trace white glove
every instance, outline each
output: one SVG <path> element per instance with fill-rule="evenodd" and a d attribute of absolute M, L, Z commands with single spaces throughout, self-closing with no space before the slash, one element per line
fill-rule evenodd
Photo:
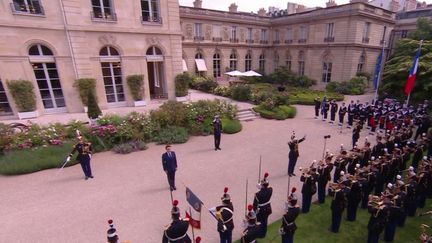
<path fill-rule="evenodd" d="M 66 160 L 68 163 L 71 159 L 71 156 L 67 156 Z"/>

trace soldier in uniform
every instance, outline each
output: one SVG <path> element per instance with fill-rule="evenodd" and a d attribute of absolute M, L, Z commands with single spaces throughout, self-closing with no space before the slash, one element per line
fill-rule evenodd
<path fill-rule="evenodd" d="M 351 100 L 351 102 L 348 106 L 348 128 L 351 128 L 352 124 L 353 126 L 354 117 L 356 109 L 356 106 L 353 100 Z"/>
<path fill-rule="evenodd" d="M 216 208 L 216 217 L 218 221 L 217 228 L 218 233 L 219 231 L 220 238 L 220 242 L 223 243 L 231 243 L 232 241 L 232 232 L 234 228 L 233 217 L 233 213 L 234 209 L 231 200 L 230 195 L 227 193 L 229 188 L 225 187 L 223 196 L 221 197 L 222 203 L 223 204 L 217 207 Z"/>
<path fill-rule="evenodd" d="M 272 211 L 270 199 L 271 199 L 273 188 L 269 186 L 268 178 L 269 174 L 267 172 L 264 174 L 264 178 L 261 180 L 260 187 L 260 191 L 258 191 L 255 195 L 253 203 L 254 211 L 257 212 L 257 220 L 260 224 L 260 234 L 259 238 L 263 238 L 266 236 L 267 230 L 268 218 Z"/>
<path fill-rule="evenodd" d="M 247 226 L 243 233 L 241 240 L 241 243 L 257 243 L 256 239 L 259 238 L 260 228 L 258 223 L 257 225 L 257 220 L 256 215 L 253 209 L 253 205 L 248 205 L 248 212 L 246 216 Z"/>
<path fill-rule="evenodd" d="M 172 220 L 171 224 L 164 230 L 164 234 L 163 236 L 162 243 L 190 243 L 192 242 L 190 238 L 187 233 L 189 225 L 189 223 L 187 219 L 181 219 L 180 216 L 180 211 L 178 207 L 177 208 L 178 202 L 179 201 L 175 200 L 174 200 L 172 204 L 173 206 L 172 211 L 171 209 Z"/>
<path fill-rule="evenodd" d="M 329 155 L 331 156 L 326 157 L 325 162 L 326 160 L 325 164 L 320 164 L 318 168 L 318 200 L 320 204 L 321 204 L 325 203 L 326 189 L 327 184 L 331 179 L 331 172 L 333 168 L 333 164 L 330 163 L 332 159 L 333 155 Z"/>
<path fill-rule="evenodd" d="M 368 205 L 368 210 L 371 214 L 371 216 L 368 223 L 368 243 L 378 243 L 379 239 L 379 235 L 381 234 L 384 229 L 387 222 L 389 212 L 386 204 L 382 202 L 372 202 L 372 196 Z"/>
<path fill-rule="evenodd" d="M 90 162 L 92 154 L 92 146 L 90 142 L 86 142 L 83 137 L 80 135 L 76 138 L 78 139 L 78 143 L 74 146 L 72 151 L 68 157 L 67 158 L 68 162 L 76 151 L 77 152 L 78 152 L 76 159 L 80 164 L 84 173 L 86 181 L 89 178 L 94 178 L 91 169 Z"/>
<path fill-rule="evenodd" d="M 347 220 L 350 221 L 354 221 L 356 220 L 357 210 L 359 204 L 361 200 L 361 187 L 359 181 L 353 175 L 351 178 L 351 188 L 347 196 Z"/>
<path fill-rule="evenodd" d="M 340 226 L 343 212 L 346 206 L 345 188 L 345 184 L 344 183 L 340 183 L 338 184 L 331 184 L 329 188 L 329 195 L 333 197 L 332 204 L 331 202 L 332 218 L 332 222 L 331 226 L 328 230 L 334 233 L 338 233 L 339 231 Z"/>
<path fill-rule="evenodd" d="M 330 111 L 331 115 L 331 119 L 330 123 L 334 123 L 335 119 L 336 113 L 338 110 L 338 106 L 335 100 L 332 100 L 330 106 L 331 106 Z"/>
<path fill-rule="evenodd" d="M 330 109 L 330 105 L 328 99 L 327 101 L 327 97 L 325 97 L 324 96 L 323 101 L 321 105 L 321 109 L 322 119 L 324 122 L 327 118 L 329 109 Z"/>
<path fill-rule="evenodd" d="M 316 184 L 318 177 L 318 175 L 316 171 L 316 168 L 312 168 L 306 173 L 303 171 L 300 181 L 303 182 L 302 191 L 302 213 L 308 213 L 310 210 L 310 208 L 312 197 L 316 192 L 317 190 Z"/>
<path fill-rule="evenodd" d="M 288 202 L 286 208 L 286 212 L 283 217 L 282 220 L 282 225 L 280 229 L 281 236 L 282 238 L 282 243 L 293 243 L 294 241 L 294 234 L 297 228 L 295 221 L 298 216 L 300 213 L 300 208 L 298 204 L 297 203 L 297 198 L 294 193 L 295 193 L 296 189 L 297 188 L 293 187 L 290 195 L 288 198 Z"/>
<path fill-rule="evenodd" d="M 344 122 L 344 118 L 346 113 L 347 113 L 347 106 L 346 108 L 345 103 L 342 103 L 342 106 L 340 107 L 338 112 L 339 116 L 339 125 L 342 126 Z"/>
<path fill-rule="evenodd" d="M 111 220 L 108 220 L 109 228 L 107 232 L 107 239 L 108 243 L 117 243 L 119 242 L 119 238 L 117 234 L 113 224 L 113 220 L 109 219 Z"/>
<path fill-rule="evenodd" d="M 315 119 L 318 119 L 319 115 L 319 113 L 321 105 L 320 97 L 316 97 L 314 100 L 315 114 Z"/>
<path fill-rule="evenodd" d="M 289 157 L 288 171 L 288 175 L 291 176 L 297 176 L 294 174 L 294 170 L 298 157 L 299 157 L 299 153 L 298 144 L 304 141 L 306 137 L 305 135 L 302 139 L 297 140 L 294 133 L 293 134 L 291 137 L 291 141 L 289 143 L 288 141 L 289 149 L 290 149 L 288 157 Z"/>

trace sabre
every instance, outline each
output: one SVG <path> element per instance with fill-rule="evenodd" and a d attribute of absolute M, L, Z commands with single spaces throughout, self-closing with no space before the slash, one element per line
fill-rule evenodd
<path fill-rule="evenodd" d="M 261 175 L 261 168 L 262 160 L 262 156 L 260 155 L 259 170 L 258 183 L 260 183 Z"/>
<path fill-rule="evenodd" d="M 246 181 L 246 187 L 245 202 L 245 217 L 247 214 L 247 201 L 248 187 L 248 178 Z"/>
<path fill-rule="evenodd" d="M 58 172 L 56 173 L 55 177 L 57 177 L 59 173 L 63 170 L 66 165 L 70 160 L 70 158 L 68 155 L 62 163 L 62 165 Z"/>

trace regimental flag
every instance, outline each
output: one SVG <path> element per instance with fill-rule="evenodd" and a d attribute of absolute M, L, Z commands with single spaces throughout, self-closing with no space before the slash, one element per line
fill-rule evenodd
<path fill-rule="evenodd" d="M 186 198 L 189 204 L 192 206 L 193 210 L 187 211 L 186 212 L 186 217 L 190 219 L 189 220 L 190 225 L 194 228 L 200 229 L 201 227 L 201 209 L 203 204 L 201 200 L 187 187 L 186 188 Z"/>
<path fill-rule="evenodd" d="M 381 75 L 382 64 L 383 54 L 384 50 L 382 50 L 379 56 L 376 64 L 374 78 L 374 82 L 373 80 L 375 90 L 378 89 L 378 85 L 379 79 Z"/>
<path fill-rule="evenodd" d="M 424 41 L 420 41 L 420 45 L 415 57 L 413 65 L 410 70 L 409 76 L 405 87 L 405 92 L 407 96 L 409 96 L 413 89 L 415 85 L 416 77 L 418 69 L 420 57 L 421 55 L 421 50 L 422 42 Z"/>

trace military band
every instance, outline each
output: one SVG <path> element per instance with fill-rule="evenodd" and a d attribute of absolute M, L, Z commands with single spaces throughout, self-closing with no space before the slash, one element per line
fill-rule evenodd
<path fill-rule="evenodd" d="M 266 172 L 263 179 L 261 180 L 260 185 L 259 184 L 260 189 L 255 195 L 253 202 L 253 206 L 256 213 L 257 219 L 257 220 L 260 224 L 260 231 L 259 238 L 263 238 L 267 235 L 267 230 L 268 218 L 271 213 L 272 215 L 271 198 L 273 192 L 273 188 L 269 186 L 269 183 L 268 178 L 269 174 Z"/>

